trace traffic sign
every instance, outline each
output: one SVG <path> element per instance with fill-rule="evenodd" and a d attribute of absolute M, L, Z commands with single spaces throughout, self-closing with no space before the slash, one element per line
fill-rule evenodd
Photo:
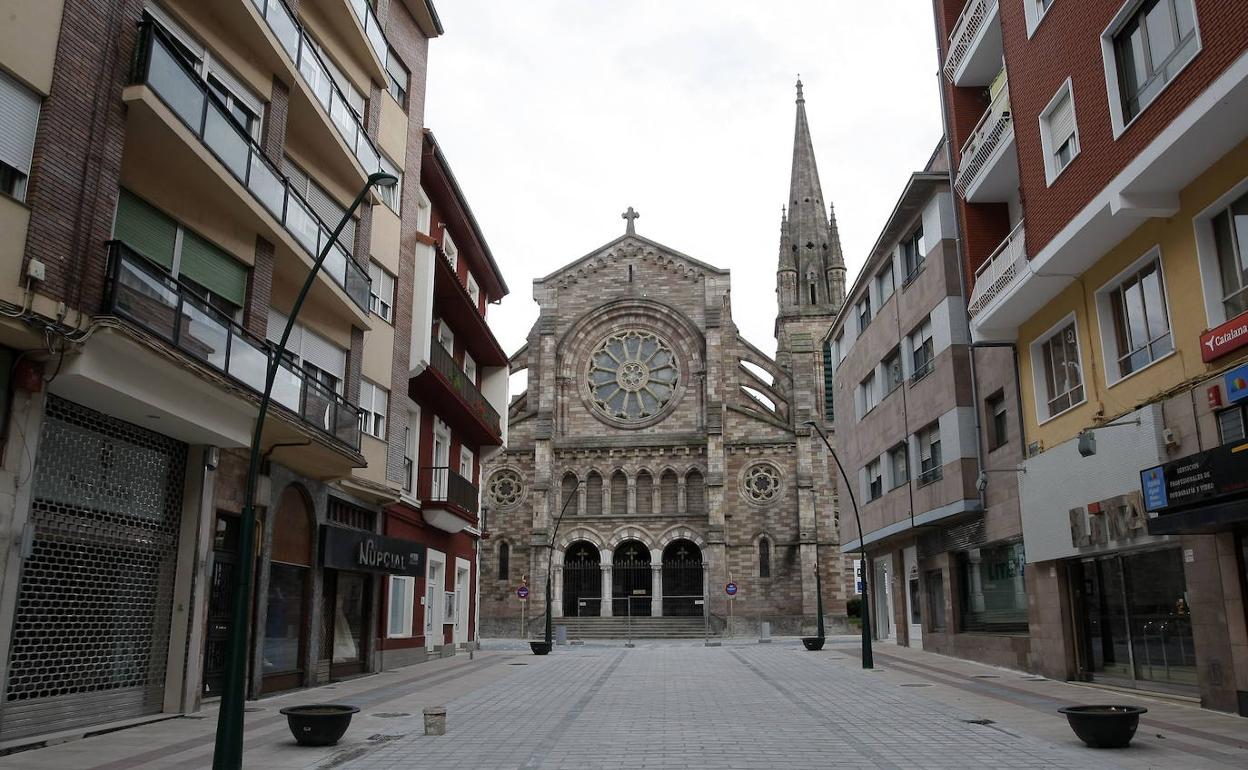
<path fill-rule="evenodd" d="M 734 582 L 728 582 L 725 586 L 725 591 L 728 596 L 735 596 L 738 591 L 738 585 Z"/>
<path fill-rule="evenodd" d="M 518 598 L 523 600 L 528 598 L 529 594 L 529 588 L 524 585 L 520 585 L 516 590 L 516 594 Z"/>

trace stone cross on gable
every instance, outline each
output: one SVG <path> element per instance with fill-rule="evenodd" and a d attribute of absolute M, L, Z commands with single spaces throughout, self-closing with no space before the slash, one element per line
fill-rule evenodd
<path fill-rule="evenodd" d="M 629 235 L 635 234 L 635 228 L 634 221 L 641 216 L 630 205 L 626 212 L 620 216 L 627 221 L 626 230 L 626 234 Z"/>

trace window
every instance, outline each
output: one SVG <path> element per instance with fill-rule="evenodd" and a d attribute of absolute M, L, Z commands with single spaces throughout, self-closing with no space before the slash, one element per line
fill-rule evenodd
<path fill-rule="evenodd" d="M 475 453 L 470 449 L 461 445 L 459 468 L 459 475 L 470 482 L 474 480 Z"/>
<path fill-rule="evenodd" d="M 383 155 L 378 155 L 380 170 L 395 177 L 397 181 L 393 186 L 379 186 L 374 188 L 381 199 L 395 214 L 400 213 L 403 173 L 396 165 Z"/>
<path fill-rule="evenodd" d="M 893 266 L 891 260 L 888 263 L 876 276 L 876 281 L 879 299 L 881 306 L 895 292 L 895 284 Z"/>
<path fill-rule="evenodd" d="M 369 272 L 371 280 L 369 306 L 370 311 L 389 323 L 393 323 L 393 312 L 395 285 L 395 279 L 379 263 L 372 261 L 369 266 Z"/>
<path fill-rule="evenodd" d="M 404 484 L 403 491 L 409 493 L 414 490 L 415 462 L 418 455 L 420 420 L 419 406 L 416 411 L 408 411 L 408 426 L 406 430 L 405 443 L 403 476 Z"/>
<path fill-rule="evenodd" d="M 1043 150 L 1047 183 L 1051 185 L 1079 152 L 1079 146 L 1072 83 L 1069 77 L 1039 116 L 1040 132 Z"/>
<path fill-rule="evenodd" d="M 469 272 L 466 283 L 467 292 L 473 304 L 473 307 L 480 312 L 480 289 L 473 275 Z"/>
<path fill-rule="evenodd" d="M 1213 217 L 1212 225 L 1222 292 L 1222 302 L 1227 320 L 1248 310 L 1248 192 Z"/>
<path fill-rule="evenodd" d="M 454 353 L 454 333 L 443 319 L 438 319 L 438 325 L 437 338 L 439 343 L 449 355 Z"/>
<path fill-rule="evenodd" d="M 634 480 L 635 494 L 635 512 L 639 514 L 654 514 L 654 489 L 653 476 L 647 471 L 643 470 L 638 472 Z"/>
<path fill-rule="evenodd" d="M 449 232 L 444 229 L 443 232 L 442 244 L 445 257 L 453 270 L 458 270 L 458 250 Z"/>
<path fill-rule="evenodd" d="M 911 382 L 917 382 L 930 373 L 934 365 L 934 346 L 932 326 L 930 317 L 925 319 L 910 335 L 909 339 L 913 360 L 913 372 Z"/>
<path fill-rule="evenodd" d="M 392 49 L 388 49 L 385 66 L 389 83 L 388 88 L 390 94 L 401 107 L 407 109 L 407 95 L 410 79 L 410 73 Z"/>
<path fill-rule="evenodd" d="M 363 431 L 369 435 L 382 440 L 386 440 L 386 425 L 388 410 L 388 390 L 377 385 L 367 380 L 361 380 L 360 391 L 361 426 Z"/>
<path fill-rule="evenodd" d="M 1042 419 L 1052 418 L 1083 402 L 1084 396 L 1075 322 L 1072 318 L 1056 332 L 1039 344 L 1033 355 L 1038 351 L 1040 362 L 1037 373 L 1043 376 L 1043 392 L 1045 396 L 1045 413 L 1041 415 Z"/>
<path fill-rule="evenodd" d="M 1048 10 L 1053 4 L 1055 0 L 1025 0 L 1024 5 L 1025 16 L 1028 38 L 1032 35 L 1037 27 L 1044 17 Z"/>
<path fill-rule="evenodd" d="M 988 446 L 990 451 L 1004 446 L 1008 440 L 1008 429 L 1006 409 L 1003 390 L 999 390 L 986 399 L 985 406 L 987 415 L 988 437 Z"/>
<path fill-rule="evenodd" d="M 857 312 L 859 332 L 861 334 L 869 324 L 872 317 L 871 302 L 869 294 L 861 299 L 857 305 Z"/>
<path fill-rule="evenodd" d="M 0 70 L 0 192 L 19 200 L 24 200 L 30 170 L 36 131 L 41 105 L 40 96 Z"/>
<path fill-rule="evenodd" d="M 866 465 L 865 470 L 868 489 L 868 500 L 875 500 L 882 496 L 883 490 L 883 483 L 881 473 L 881 465 L 879 459 L 872 461 Z"/>
<path fill-rule="evenodd" d="M 884 374 L 886 395 L 892 392 L 903 383 L 904 377 L 901 354 L 899 348 L 894 348 L 894 350 L 887 355 L 881 364 Z"/>
<path fill-rule="evenodd" d="M 463 369 L 467 378 L 472 385 L 477 385 L 477 366 L 472 356 L 465 352 L 463 358 Z"/>
<path fill-rule="evenodd" d="M 906 484 L 909 480 L 908 457 L 908 446 L 904 443 L 900 443 L 888 452 L 891 477 L 891 488 L 896 488 Z"/>
<path fill-rule="evenodd" d="M 903 267 L 906 273 L 904 284 L 909 284 L 922 269 L 926 253 L 921 224 L 901 245 Z"/>
<path fill-rule="evenodd" d="M 832 343 L 825 340 L 824 345 L 822 365 L 823 373 L 823 403 L 824 419 L 828 422 L 834 421 L 834 375 L 836 364 L 834 356 Z"/>
<path fill-rule="evenodd" d="M 697 468 L 689 470 L 685 478 L 686 502 L 686 513 L 706 513 L 706 487 L 705 480 L 701 472 Z"/>
<path fill-rule="evenodd" d="M 758 541 L 759 578 L 771 578 L 771 544 L 768 538 L 764 536 Z"/>
<path fill-rule="evenodd" d="M 939 423 L 934 423 L 915 434 L 918 445 L 920 464 L 920 473 L 917 479 L 919 487 L 941 479 L 943 475 Z"/>
<path fill-rule="evenodd" d="M 509 579 L 510 567 L 510 547 L 508 543 L 504 541 L 500 541 L 498 548 L 497 569 L 497 579 L 501 581 L 505 581 Z"/>
<path fill-rule="evenodd" d="M 1126 276 L 1115 285 L 1098 293 L 1098 306 L 1102 319 L 1102 327 L 1107 334 L 1112 328 L 1113 336 L 1106 346 L 1118 362 L 1106 373 L 1114 380 L 1120 379 L 1169 354 L 1173 350 L 1162 273 L 1159 258 L 1154 252 L 1141 267 L 1132 267 Z M 1113 323 L 1103 320 L 1107 313 Z"/>
<path fill-rule="evenodd" d="M 601 515 L 603 512 L 603 480 L 601 475 L 595 471 L 590 471 L 587 475 L 585 484 L 586 490 L 586 513 L 589 515 Z"/>
<path fill-rule="evenodd" d="M 1225 444 L 1244 440 L 1248 435 L 1246 431 L 1245 408 L 1242 404 L 1217 412 L 1220 443 Z"/>
<path fill-rule="evenodd" d="M 1022 542 L 975 548 L 959 554 L 957 560 L 960 573 L 960 617 L 963 631 L 1013 632 L 1025 632 L 1027 628 L 1028 601 L 1024 578 L 1025 555 Z"/>
<path fill-rule="evenodd" d="M 326 227 L 332 227 L 344 217 L 347 209 L 323 187 L 288 156 L 283 156 L 282 171 L 286 176 L 290 187 L 303 197 L 309 207 Z M 348 218 L 337 243 L 349 254 L 354 254 L 357 225 L 355 218 Z M 301 206 L 295 208 L 299 215 L 309 229 L 308 236 L 314 244 L 316 237 L 317 227 Z"/>
<path fill-rule="evenodd" d="M 1193 0 L 1143 0 L 1112 34 L 1112 63 L 1118 89 L 1118 101 L 1114 106 L 1123 127 L 1131 122 L 1165 87 L 1196 54 L 1200 46 Z"/>
<path fill-rule="evenodd" d="M 876 380 L 875 373 L 871 372 L 860 384 L 859 389 L 860 394 L 859 399 L 862 409 L 863 416 L 868 413 L 878 405 L 879 401 L 879 397 L 876 386 Z"/>
<path fill-rule="evenodd" d="M 837 336 L 835 342 L 835 348 L 837 356 L 837 365 L 844 361 L 848 352 L 844 337 L 844 329 Z"/>
<path fill-rule="evenodd" d="M 929 623 L 929 631 L 946 631 L 946 619 L 943 572 L 939 570 L 927 571 L 924 581 L 927 599 Z"/>
<path fill-rule="evenodd" d="M 415 587 L 415 578 L 410 576 L 390 575 L 389 580 L 387 638 L 407 638 L 412 636 L 413 626 Z"/>

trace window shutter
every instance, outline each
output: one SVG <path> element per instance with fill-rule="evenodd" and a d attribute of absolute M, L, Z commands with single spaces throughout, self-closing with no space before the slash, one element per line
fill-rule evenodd
<path fill-rule="evenodd" d="M 308 178 L 306 199 L 309 205 L 320 218 L 329 231 L 336 227 L 346 210 L 322 188 Z M 338 239 L 338 243 L 350 254 L 354 251 L 356 225 L 355 220 L 351 218 L 347 223 Z"/>
<path fill-rule="evenodd" d="M 0 161 L 16 169 L 24 175 L 29 176 L 30 166 L 41 102 L 40 97 L 0 70 Z"/>
<path fill-rule="evenodd" d="M 172 270 L 177 226 L 175 222 L 153 207 L 123 189 L 119 198 L 113 237 L 124 242 L 144 256 L 167 270 Z"/>
<path fill-rule="evenodd" d="M 266 339 L 276 345 L 279 341 L 288 319 L 285 314 L 271 307 L 269 313 Z M 296 324 L 292 329 L 286 348 L 289 353 L 295 356 L 301 356 L 302 340 L 302 327 Z"/>
<path fill-rule="evenodd" d="M 310 363 L 342 380 L 346 380 L 346 351 L 318 334 L 304 327 L 302 331 L 302 339 L 301 358 Z"/>
<path fill-rule="evenodd" d="M 1070 137 L 1075 133 L 1075 118 L 1070 91 L 1066 91 L 1049 114 L 1048 119 L 1052 151 L 1054 152 Z"/>
<path fill-rule="evenodd" d="M 227 254 L 193 233 L 184 230 L 179 273 L 239 307 L 243 306 L 246 294 L 247 268 Z"/>

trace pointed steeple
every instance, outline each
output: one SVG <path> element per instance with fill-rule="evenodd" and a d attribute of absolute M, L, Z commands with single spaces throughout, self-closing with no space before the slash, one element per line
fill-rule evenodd
<path fill-rule="evenodd" d="M 781 233 L 780 238 L 776 288 L 778 305 L 782 314 L 795 311 L 797 304 L 797 294 L 798 276 L 794 258 L 792 245 L 789 236 L 789 225 L 787 216 L 786 207 L 782 206 L 782 213 L 780 229 Z"/>
<path fill-rule="evenodd" d="M 843 304 L 846 291 L 846 269 L 839 234 L 834 204 L 830 204 L 829 223 L 829 248 L 826 263 L 827 279 L 831 301 L 834 307 L 838 308 Z"/>

